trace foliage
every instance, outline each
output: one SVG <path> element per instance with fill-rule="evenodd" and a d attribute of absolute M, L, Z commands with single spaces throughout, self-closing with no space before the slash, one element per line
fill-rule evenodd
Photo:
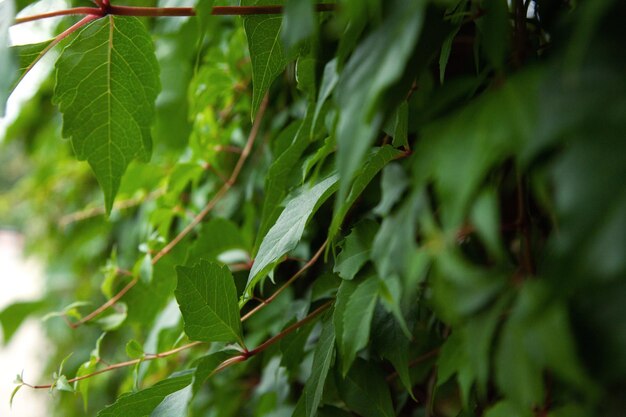
<path fill-rule="evenodd" d="M 125 9 L 101 0 L 80 22 L 70 15 L 59 20 L 55 40 L 27 46 L 8 46 L 8 27 L 29 14 L 31 1 L 0 1 L 0 110 L 18 82 L 35 88 L 7 129 L 0 155 L 0 224 L 24 231 L 30 252 L 46 260 L 47 290 L 42 300 L 24 300 L 0 312 L 5 344 L 28 316 L 43 317 L 51 344 L 48 381 L 33 388 L 50 388 L 52 415 L 145 416 L 558 416 L 624 416 L 624 393 L 626 377 L 626 186 L 626 85 L 622 31 L 626 8 L 619 1 L 565 2 L 554 0 L 338 0 L 337 5 L 288 0 L 271 14 L 256 12 L 277 2 L 244 0 L 254 13 L 241 17 L 215 16 L 243 11 L 232 2 L 199 0 L 195 11 L 176 1 L 137 0 Z M 40 83 L 22 74 L 34 64 L 49 75 Z M 18 375 L 16 390 L 36 385 Z M 38 59 L 56 52 L 56 65 Z M 142 9 L 135 6 L 182 7 Z"/>

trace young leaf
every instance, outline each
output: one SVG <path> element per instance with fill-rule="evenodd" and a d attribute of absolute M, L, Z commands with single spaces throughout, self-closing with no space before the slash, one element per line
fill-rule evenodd
<path fill-rule="evenodd" d="M 12 404 L 15 396 L 20 389 L 25 385 L 21 384 L 18 384 L 20 385 L 15 386 L 10 396 L 9 403 L 9 407 L 12 408 Z"/>
<path fill-rule="evenodd" d="M 97 414 L 97 417 L 144 417 L 151 414 L 163 401 L 168 396 L 184 389 L 192 382 L 192 371 L 187 371 L 159 382 L 153 386 L 135 393 L 120 396 L 115 403 L 106 407 Z M 185 415 L 183 413 L 172 415 Z"/>
<path fill-rule="evenodd" d="M 178 283 L 175 293 L 183 317 L 185 332 L 190 339 L 209 342 L 214 341 L 243 343 L 236 290 L 232 275 L 226 266 L 222 266 L 202 259 L 198 264 L 192 267 L 180 266 L 176 268 L 178 279 Z"/>
<path fill-rule="evenodd" d="M 308 220 L 316 210 L 334 191 L 338 179 L 338 175 L 332 175 L 312 187 L 307 184 L 302 187 L 301 194 L 289 201 L 274 225 L 263 239 L 248 278 L 248 289 L 251 289 L 255 282 L 269 272 L 274 263 L 291 250 L 295 248 L 301 238 Z"/>
<path fill-rule="evenodd" d="M 296 409 L 300 411 L 304 408 L 304 413 L 300 413 L 294 412 L 293 416 L 298 417 L 302 416 L 311 417 L 315 416 L 321 400 L 325 382 L 333 358 L 335 341 L 335 331 L 332 320 L 327 320 L 324 324 L 314 354 L 311 374 L 304 387 L 303 393 L 298 402 Z"/>
<path fill-rule="evenodd" d="M 274 80 L 284 69 L 286 65 L 286 60 L 282 44 L 279 37 L 283 21 L 282 15 L 248 16 L 243 17 L 245 31 L 247 36 L 252 64 L 253 82 L 252 118 L 254 118 L 263 98 Z M 275 0 L 241 0 L 241 6 L 275 4 Z"/>
<path fill-rule="evenodd" d="M 126 354 L 127 354 L 129 358 L 133 359 L 140 358 L 144 356 L 144 351 L 142 346 L 136 340 L 132 339 L 126 344 Z"/>
<path fill-rule="evenodd" d="M 106 16 L 86 26 L 64 50 L 56 63 L 57 80 L 54 99 L 63 114 L 63 136 L 70 138 L 78 160 L 87 160 L 92 168 L 104 193 L 106 211 L 110 211 L 122 177 L 131 160 L 137 158 L 146 162 L 150 157 L 151 149 L 150 127 L 155 111 L 155 102 L 159 89 L 158 67 L 151 38 L 146 28 L 140 20 L 134 17 Z"/>

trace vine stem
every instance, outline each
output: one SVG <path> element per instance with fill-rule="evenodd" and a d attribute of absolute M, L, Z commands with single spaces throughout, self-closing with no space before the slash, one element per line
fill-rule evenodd
<path fill-rule="evenodd" d="M 165 256 L 201 222 L 205 218 L 236 182 L 245 162 L 249 155 L 260 130 L 261 123 L 267 107 L 268 99 L 267 93 L 259 108 L 246 144 L 229 178 L 213 197 L 188 225 L 171 241 L 152 258 L 152 265 L 156 264 L 161 259 Z M 70 327 L 74 329 L 93 319 L 112 306 L 118 301 L 131 289 L 138 283 L 139 279 L 137 277 L 132 280 L 120 291 L 99 307 L 78 321 L 71 324 Z"/>
<path fill-rule="evenodd" d="M 289 334 L 313 320 L 325 311 L 335 302 L 331 300 L 322 305 L 301 320 L 293 324 L 253 349 L 227 359 L 219 365 L 210 375 L 212 375 L 224 369 L 237 363 L 245 361 L 251 357 L 260 353 Z M 66 382 L 72 383 L 89 378 L 118 369 L 135 365 L 142 362 L 168 357 L 205 343 L 200 341 L 195 341 L 188 344 L 167 351 L 154 354 L 147 354 L 142 358 L 125 361 L 109 365 L 97 371 L 84 375 L 72 378 Z M 23 382 L 23 385 L 35 389 L 51 389 L 55 384 L 33 385 Z"/>
<path fill-rule="evenodd" d="M 71 15 L 88 15 L 100 17 L 107 15 L 134 16 L 153 17 L 165 17 L 163 16 L 175 17 L 195 16 L 197 11 L 192 7 L 146 7 L 118 6 L 110 5 L 106 2 L 102 1 L 99 8 L 87 7 L 79 7 L 61 10 L 18 18 L 14 19 L 14 24 L 19 24 L 52 17 Z M 269 5 L 267 6 L 214 6 L 211 11 L 211 15 L 254 15 L 277 14 L 283 13 L 283 5 Z M 318 12 L 329 12 L 335 10 L 335 4 L 316 4 L 314 9 Z"/>

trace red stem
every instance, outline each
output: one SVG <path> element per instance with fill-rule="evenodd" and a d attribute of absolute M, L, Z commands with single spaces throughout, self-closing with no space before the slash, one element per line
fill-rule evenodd
<path fill-rule="evenodd" d="M 67 15 L 91 15 L 101 17 L 105 15 L 138 16 L 150 17 L 172 16 L 196 16 L 196 11 L 191 7 L 146 7 L 116 6 L 110 5 L 107 0 L 101 0 L 102 5 L 100 8 L 84 7 L 80 7 L 34 15 L 15 19 L 15 24 L 23 23 L 46 18 Z M 283 5 L 270 5 L 266 6 L 216 6 L 212 8 L 211 15 L 255 15 L 278 14 L 282 13 L 283 9 Z M 316 4 L 314 9 L 318 12 L 329 12 L 335 10 L 335 4 Z"/>

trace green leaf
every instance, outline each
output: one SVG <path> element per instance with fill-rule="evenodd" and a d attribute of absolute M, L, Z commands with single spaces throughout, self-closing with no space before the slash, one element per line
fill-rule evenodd
<path fill-rule="evenodd" d="M 217 260 L 219 255 L 232 250 L 240 250 L 249 251 L 249 246 L 244 239 L 238 226 L 231 221 L 223 218 L 213 218 L 208 223 L 204 224 L 197 239 L 193 244 L 189 252 L 188 261 L 193 261 L 200 258 L 211 260 Z M 219 239 L 215 238 L 219 235 Z"/>
<path fill-rule="evenodd" d="M 317 209 L 334 191 L 339 177 L 335 174 L 312 186 L 305 184 L 300 190 L 300 194 L 290 200 L 272 228 L 268 232 L 261 244 L 248 278 L 248 291 L 261 278 L 265 276 L 277 261 L 288 252 L 296 247 L 302 236 L 305 226 L 309 219 Z"/>
<path fill-rule="evenodd" d="M 300 413 L 294 412 L 293 417 L 300 416 L 312 417 L 316 415 L 322 396 L 327 375 L 334 356 L 335 336 L 335 331 L 332 320 L 327 320 L 324 324 L 318 341 L 315 350 L 314 354 L 311 374 L 305 385 L 302 395 L 299 400 L 295 410 L 304 408 L 304 413 Z"/>
<path fill-rule="evenodd" d="M 397 373 L 402 383 L 412 396 L 412 385 L 409 370 L 409 365 L 410 341 L 405 334 L 398 322 L 392 315 L 388 314 L 382 315 L 376 314 L 373 325 L 372 340 L 375 351 L 382 357 L 390 361 Z"/>
<path fill-rule="evenodd" d="M 370 277 L 358 285 L 354 292 L 351 295 L 343 314 L 344 334 L 342 339 L 343 345 L 340 349 L 342 353 L 342 368 L 344 376 L 347 373 L 357 353 L 367 345 L 369 340 L 372 319 L 378 296 L 379 283 L 377 277 Z"/>
<path fill-rule="evenodd" d="M 353 366 L 345 379 L 338 381 L 339 393 L 349 408 L 364 417 L 391 417 L 395 416 L 388 385 L 383 374 L 373 363 L 358 359 Z"/>
<path fill-rule="evenodd" d="M 206 355 L 194 361 L 195 369 L 196 367 L 193 380 L 193 393 L 197 393 L 202 385 L 212 374 L 220 364 L 232 356 L 226 352 L 221 351 Z"/>
<path fill-rule="evenodd" d="M 401 152 L 388 145 L 376 149 L 370 154 L 360 170 L 351 188 L 349 193 L 345 199 L 337 198 L 336 208 L 329 230 L 329 239 L 333 238 L 339 230 L 349 210 L 357 199 L 380 170 L 395 158 L 402 154 Z"/>
<path fill-rule="evenodd" d="M 252 65 L 253 83 L 252 116 L 254 118 L 264 96 L 277 76 L 284 70 L 287 63 L 283 49 L 282 43 L 279 39 L 283 20 L 282 15 L 258 16 L 243 16 L 244 27 L 248 41 Z M 241 0 L 241 6 L 275 4 L 275 0 Z"/>
<path fill-rule="evenodd" d="M 0 62 L 3 62 L 0 66 L 0 117 L 5 116 L 6 102 L 11 91 L 11 85 L 13 81 L 14 75 L 15 60 L 9 48 L 9 28 L 13 22 L 15 11 L 13 0 L 4 0 L 0 5 Z"/>
<path fill-rule="evenodd" d="M 337 165 L 341 179 L 339 201 L 345 200 L 350 185 L 383 122 L 383 116 L 377 108 L 384 93 L 397 81 L 402 77 L 405 67 L 415 47 L 422 24 L 424 2 L 398 0 L 392 2 L 390 12 L 380 27 L 369 35 L 357 48 L 343 70 L 336 91 L 337 104 L 341 110 L 337 127 L 337 140 L 338 144 Z"/>
<path fill-rule="evenodd" d="M 398 202 L 408 185 L 408 179 L 405 171 L 399 163 L 390 163 L 383 169 L 381 181 L 381 185 L 382 197 L 380 202 L 373 210 L 374 213 L 382 217 L 387 216 L 389 212 L 396 202 Z"/>
<path fill-rule="evenodd" d="M 398 108 L 396 112 L 394 123 L 393 137 L 392 144 L 395 147 L 408 147 L 408 113 L 409 109 L 408 102 L 404 101 Z"/>
<path fill-rule="evenodd" d="M 188 414 L 187 409 L 192 398 L 193 393 L 191 384 L 180 390 L 174 392 L 166 396 L 160 404 L 154 409 L 150 415 L 150 417 L 186 417 Z"/>
<path fill-rule="evenodd" d="M 316 20 L 315 15 L 314 8 L 312 0 L 286 0 L 283 12 L 284 14 L 284 26 L 281 32 L 281 39 L 286 49 L 289 50 L 302 41 L 308 38 L 314 33 Z"/>
<path fill-rule="evenodd" d="M 341 252 L 337 257 L 333 271 L 339 274 L 343 279 L 351 280 L 369 259 L 370 255 L 371 246 L 378 229 L 378 224 L 370 220 L 364 220 L 356 225 L 346 239 Z"/>
<path fill-rule="evenodd" d="M 192 382 L 192 371 L 187 371 L 176 376 L 172 376 L 158 383 L 151 387 L 132 394 L 127 394 L 120 396 L 114 404 L 108 406 L 97 414 L 98 417 L 144 417 L 149 415 L 170 395 L 185 389 Z M 186 415 L 185 414 L 170 414 L 168 415 Z"/>
<path fill-rule="evenodd" d="M 221 267 L 217 264 L 201 259 L 198 264 L 192 267 L 180 266 L 176 268 L 178 279 L 178 283 L 175 293 L 183 317 L 185 332 L 190 339 L 209 342 L 215 341 L 243 343 L 236 290 L 232 275 L 226 266 Z"/>
<path fill-rule="evenodd" d="M 60 375 L 56 380 L 54 383 L 54 386 L 57 390 L 61 391 L 70 392 L 74 392 L 74 388 L 72 386 L 68 381 L 66 376 L 64 375 Z"/>
<path fill-rule="evenodd" d="M 20 389 L 25 385 L 21 384 L 18 384 L 13 390 L 10 396 L 9 407 L 12 408 L 12 404 L 15 396 Z"/>
<path fill-rule="evenodd" d="M 134 17 L 106 16 L 86 26 L 64 50 L 56 63 L 57 80 L 54 99 L 63 114 L 63 136 L 70 138 L 78 160 L 87 160 L 92 168 L 104 193 L 106 211 L 110 211 L 122 177 L 131 160 L 137 158 L 145 162 L 150 158 L 151 150 L 150 126 L 155 113 L 155 102 L 159 89 L 158 67 L 150 35 L 141 21 Z"/>
<path fill-rule="evenodd" d="M 318 123 L 318 119 L 322 111 L 322 108 L 324 104 L 330 97 L 338 82 L 339 78 L 337 70 L 337 59 L 335 58 L 330 61 L 325 66 L 318 97 L 311 126 L 311 137 Z"/>
<path fill-rule="evenodd" d="M 8 344 L 15 333 L 19 328 L 24 320 L 30 315 L 34 314 L 44 309 L 47 304 L 45 300 L 18 302 L 5 307 L 0 313 L 0 324 L 2 331 L 2 336 L 3 344 Z"/>
<path fill-rule="evenodd" d="M 485 15 L 476 23 L 481 32 L 481 45 L 489 62 L 497 69 L 502 69 L 504 65 L 507 54 L 507 50 L 510 43 L 511 22 L 510 22 L 508 1 L 504 0 L 483 0 L 482 5 Z"/>
<path fill-rule="evenodd" d="M 140 358 L 144 356 L 144 352 L 143 348 L 140 343 L 133 339 L 131 339 L 126 345 L 126 353 L 129 358 L 134 359 Z"/>
<path fill-rule="evenodd" d="M 499 402 L 492 407 L 487 410 L 484 417 L 531 417 L 534 415 L 529 408 L 520 407 L 509 401 L 504 400 Z"/>

